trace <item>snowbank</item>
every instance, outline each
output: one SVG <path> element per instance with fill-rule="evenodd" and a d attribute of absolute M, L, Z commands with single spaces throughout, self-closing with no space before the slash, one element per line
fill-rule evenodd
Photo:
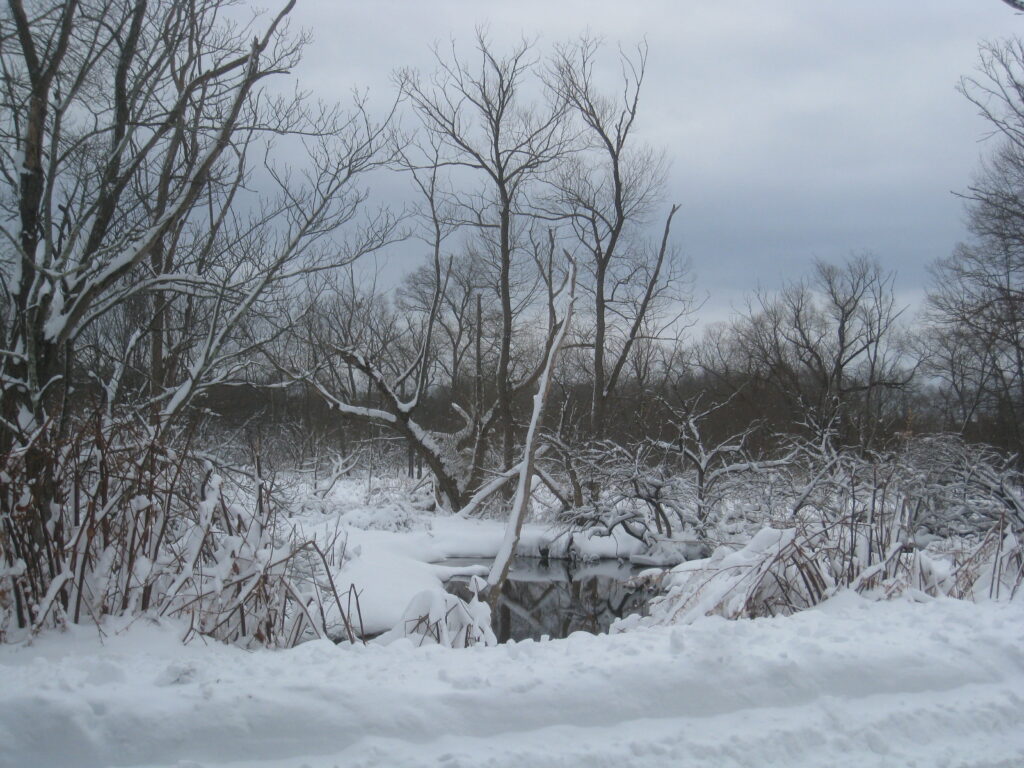
<path fill-rule="evenodd" d="M 419 648 L 404 640 L 388 646 L 346 647 L 319 640 L 289 651 L 247 652 L 225 646 L 179 645 L 180 626 L 138 623 L 101 641 L 84 627 L 42 637 L 31 647 L 0 647 L 0 767 L 178 766 L 288 768 L 331 766 L 616 766 L 813 767 L 824 766 L 1020 766 L 1024 762 L 1024 602 L 975 604 L 952 600 L 871 602 L 847 594 L 792 617 L 734 621 L 705 617 L 688 626 L 651 628 L 612 636 L 573 635 L 567 640 L 452 650 L 435 646 Z"/>

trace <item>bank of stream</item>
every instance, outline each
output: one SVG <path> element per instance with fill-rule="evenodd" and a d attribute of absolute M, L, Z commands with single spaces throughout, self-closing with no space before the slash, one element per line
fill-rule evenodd
<path fill-rule="evenodd" d="M 584 631 L 596 634 L 606 632 L 616 619 L 635 613 L 645 614 L 647 604 L 656 591 L 636 577 L 646 569 L 616 560 L 601 560 L 584 563 L 552 559 L 517 557 L 513 562 L 492 620 L 493 629 L 499 641 L 551 638 L 564 638 L 577 631 Z M 489 569 L 493 560 L 473 558 L 449 558 L 438 564 L 448 566 L 482 566 Z M 454 576 L 446 584 L 447 589 L 455 593 L 470 577 Z"/>

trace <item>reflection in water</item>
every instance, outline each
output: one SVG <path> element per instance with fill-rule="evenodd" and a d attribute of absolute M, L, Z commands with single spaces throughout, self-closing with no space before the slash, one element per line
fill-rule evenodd
<path fill-rule="evenodd" d="M 502 592 L 496 613 L 492 620 L 494 630 L 499 642 L 531 638 L 539 640 L 543 634 L 558 639 L 580 630 L 596 634 L 606 632 L 615 619 L 635 613 L 644 613 L 653 590 L 630 581 L 641 569 L 611 561 L 600 561 L 588 564 L 573 564 L 568 561 L 516 558 Z M 454 558 L 443 562 L 444 566 L 479 565 L 490 566 L 490 560 Z M 448 582 L 448 591 L 455 591 L 468 579 L 456 576 Z"/>

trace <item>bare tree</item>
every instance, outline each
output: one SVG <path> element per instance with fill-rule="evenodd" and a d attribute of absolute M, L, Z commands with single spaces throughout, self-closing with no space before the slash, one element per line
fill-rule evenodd
<path fill-rule="evenodd" d="M 515 478 L 517 470 L 510 468 L 497 475 L 498 483 L 486 482 L 481 458 L 486 432 L 496 421 L 497 408 L 492 404 L 481 419 L 471 415 L 454 400 L 448 402 L 465 423 L 459 431 L 447 432 L 427 428 L 424 416 L 428 390 L 433 380 L 431 350 L 451 266 L 447 260 L 442 260 L 438 241 L 433 275 L 428 282 L 434 287 L 427 316 L 414 325 L 397 321 L 393 313 L 383 309 L 369 310 L 374 301 L 332 295 L 328 301 L 321 295 L 306 313 L 305 322 L 289 322 L 296 344 L 286 344 L 288 352 L 279 353 L 274 362 L 294 380 L 308 383 L 337 413 L 378 425 L 402 436 L 430 468 L 441 503 L 451 510 L 476 508 L 480 501 Z M 544 277 L 548 290 L 548 324 L 543 338 L 544 358 L 517 386 L 524 389 L 539 382 L 551 360 L 551 348 L 565 334 L 556 314 L 558 272 L 553 268 Z M 305 362 L 296 360 L 296 352 L 303 354 L 316 350 Z M 359 290 L 350 283 L 354 295 Z M 352 312 L 357 303 L 362 309 Z"/>
<path fill-rule="evenodd" d="M 399 433 L 429 466 L 444 504 L 452 510 L 462 507 L 468 479 L 459 465 L 457 452 L 423 425 L 420 417 L 434 374 L 435 337 L 452 266 L 442 249 L 453 228 L 439 183 L 440 164 L 434 162 L 422 169 L 403 161 L 422 197 L 421 221 L 424 241 L 430 249 L 429 296 L 424 296 L 423 317 L 404 312 L 404 323 L 386 308 L 383 298 L 362 292 L 350 272 L 348 283 L 310 295 L 303 322 L 289 321 L 291 341 L 298 341 L 272 356 L 273 363 L 290 378 L 310 385 L 331 408 L 346 416 L 371 422 Z M 366 397 L 360 398 L 360 385 L 366 386 Z M 369 402 L 375 393 L 379 402 Z"/>
<path fill-rule="evenodd" d="M 425 132 L 431 135 L 442 153 L 438 161 L 446 167 L 471 173 L 478 190 L 459 197 L 463 220 L 479 232 L 481 240 L 494 255 L 497 265 L 497 288 L 502 322 L 495 382 L 497 397 L 496 412 L 501 431 L 505 469 L 513 464 L 515 443 L 514 396 L 535 381 L 515 381 L 513 364 L 515 309 L 513 290 L 513 275 L 516 263 L 523 261 L 523 246 L 519 240 L 529 192 L 538 175 L 565 154 L 568 138 L 565 120 L 566 104 L 558 99 L 542 105 L 532 105 L 523 97 L 536 63 L 530 45 L 524 41 L 503 58 L 496 54 L 483 32 L 477 32 L 475 61 L 461 56 L 453 45 L 449 53 L 435 49 L 436 72 L 428 78 L 409 70 L 398 73 L 399 82 Z"/>
<path fill-rule="evenodd" d="M 84 543 L 86 497 L 63 493 L 98 467 L 69 464 L 63 447 L 69 440 L 86 440 L 79 453 L 101 463 L 118 440 L 135 441 L 134 454 L 145 458 L 113 488 L 100 484 L 108 530 L 131 530 L 129 550 L 157 559 L 182 478 L 181 464 L 164 486 L 166 431 L 212 383 L 239 381 L 260 345 L 280 331 L 270 323 L 289 283 L 311 270 L 323 269 L 377 247 L 391 236 L 392 219 L 384 213 L 340 243 L 325 244 L 338 227 L 355 219 L 366 197 L 352 181 L 380 161 L 384 131 L 359 103 L 351 113 L 275 94 L 262 82 L 295 66 L 305 39 L 284 33 L 292 1 L 264 22 L 228 23 L 221 0 L 192 3 L 110 0 L 31 3 L 13 0 L 0 23 L 0 85 L 5 103 L 0 121 L 0 177 L 6 185 L 4 243 L 0 256 L 0 379 L 0 457 L 28 481 L 29 505 L 11 481 L 1 493 L 5 520 L 16 504 L 24 507 L 2 537 L 3 557 L 28 562 L 26 581 L 17 588 L 28 605 L 51 591 L 66 607 L 70 598 L 61 563 L 75 563 L 81 580 L 97 553 Z M 79 404 L 91 390 L 102 394 L 105 418 L 76 436 L 63 431 L 77 417 L 69 397 L 77 384 Z M 133 490 L 167 501 L 159 518 L 156 504 L 141 511 L 126 504 Z M 292 162 L 278 164 L 273 137 L 285 137 Z M 143 606 L 150 600 L 153 582 L 143 584 Z M 132 431 L 139 421 L 147 424 L 144 438 Z"/>
<path fill-rule="evenodd" d="M 140 264 L 157 257 L 216 179 L 225 180 L 222 159 L 233 150 L 240 125 L 249 120 L 256 85 L 264 78 L 293 64 L 299 48 L 282 40 L 276 31 L 291 8 L 290 3 L 251 44 L 227 38 L 213 25 L 214 3 L 187 10 L 178 4 L 117 3 L 85 4 L 70 2 L 27 10 L 14 1 L 3 34 L 18 45 L 5 45 L 3 84 L 9 104 L 3 142 L 4 169 L 17 213 L 17 230 L 4 229 L 10 251 L 5 285 L 8 319 L 4 341 L 5 392 L 3 414 L 7 446 L 15 438 L 26 442 L 32 427 L 46 423 L 48 395 L 60 387 L 60 361 L 66 347 L 92 318 L 110 308 L 125 278 Z"/>
<path fill-rule="evenodd" d="M 1014 449 L 1024 446 L 1024 297 L 1024 264 L 1008 243 L 997 238 L 985 237 L 970 245 L 961 245 L 953 255 L 935 264 L 933 289 L 929 295 L 928 317 L 934 327 L 931 336 L 935 343 L 930 360 L 934 369 L 940 361 L 947 361 L 939 373 L 961 403 L 961 429 L 966 429 L 973 420 L 982 419 L 987 425 L 988 438 Z"/>
<path fill-rule="evenodd" d="M 442 369 L 447 388 L 456 402 L 467 400 L 474 402 L 470 412 L 479 411 L 472 389 L 476 386 L 477 368 L 493 373 L 497 364 L 497 351 L 502 319 L 490 300 L 484 309 L 484 294 L 490 295 L 490 273 L 485 260 L 471 250 L 453 257 L 445 276 L 447 281 L 436 320 L 437 331 L 439 336 L 437 365 Z M 404 310 L 424 317 L 429 314 L 435 288 L 435 274 L 431 264 L 424 264 L 407 276 L 402 285 L 401 303 Z M 487 378 L 493 390 L 493 374 Z"/>
<path fill-rule="evenodd" d="M 991 406 L 992 384 L 997 356 L 987 344 L 978 344 L 978 339 L 965 328 L 936 317 L 921 329 L 921 333 L 909 343 L 909 351 L 919 360 L 924 375 L 937 379 L 938 385 L 924 394 L 932 400 L 932 409 L 939 402 L 940 417 L 939 428 L 945 431 L 952 431 L 962 435 L 970 434 L 973 428 L 984 416 Z"/>
<path fill-rule="evenodd" d="M 749 310 L 710 346 L 704 346 L 703 367 L 723 379 L 731 379 L 737 388 L 749 382 L 757 384 L 750 392 L 767 391 L 787 404 L 789 423 L 783 429 L 797 422 L 831 425 L 838 419 L 841 440 L 870 447 L 886 419 L 896 418 L 884 394 L 906 388 L 914 371 L 903 366 L 897 343 L 897 322 L 903 311 L 896 307 L 891 274 L 884 273 L 876 260 L 857 256 L 841 266 L 817 262 L 813 279 L 791 283 L 775 295 L 761 291 L 753 300 Z M 721 351 L 722 344 L 731 350 L 725 355 Z M 723 364 L 728 370 L 717 370 Z"/>
<path fill-rule="evenodd" d="M 680 207 L 673 205 L 667 215 L 659 245 L 650 249 L 644 242 L 644 228 L 659 201 L 664 184 L 665 162 L 663 156 L 636 140 L 636 125 L 647 59 L 647 45 L 640 45 L 633 56 L 620 55 L 621 86 L 619 100 L 606 96 L 597 85 L 594 69 L 600 47 L 594 39 L 584 38 L 576 44 L 559 48 L 552 67 L 551 82 L 584 126 L 584 148 L 572 156 L 555 180 L 557 212 L 567 218 L 582 254 L 587 277 L 580 286 L 591 296 L 585 316 L 592 321 L 584 343 L 593 349 L 589 434 L 596 442 L 606 439 L 607 410 L 636 344 L 661 337 L 690 308 L 689 296 L 676 290 L 680 273 L 670 242 L 672 220 Z"/>
<path fill-rule="evenodd" d="M 933 287 L 929 295 L 928 318 L 934 327 L 933 338 L 942 343 L 942 356 L 956 367 L 944 366 L 943 374 L 959 400 L 970 405 L 963 413 L 961 428 L 967 428 L 970 421 L 983 425 L 988 437 L 1019 452 L 1024 446 L 1024 95 L 1019 87 L 1024 77 L 1024 43 L 1017 38 L 1000 42 L 982 44 L 980 64 L 976 75 L 962 79 L 959 90 L 977 107 L 999 142 L 995 151 L 963 196 L 968 206 L 968 225 L 972 240 L 959 245 L 952 255 L 935 263 Z M 964 347 L 954 360 L 949 360 L 956 347 Z"/>

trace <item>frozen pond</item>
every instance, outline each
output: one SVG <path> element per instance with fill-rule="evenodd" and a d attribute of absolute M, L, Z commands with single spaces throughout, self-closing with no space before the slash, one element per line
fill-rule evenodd
<path fill-rule="evenodd" d="M 563 638 L 578 630 L 597 634 L 606 632 L 614 620 L 635 613 L 645 613 L 648 600 L 655 594 L 649 588 L 637 586 L 631 579 L 645 569 L 616 561 L 604 560 L 588 563 L 574 563 L 564 560 L 545 560 L 537 558 L 515 558 L 493 619 L 493 629 L 499 641 L 549 638 Z M 448 566 L 480 565 L 490 568 L 490 559 L 451 558 L 439 563 Z M 459 582 L 466 582 L 469 578 L 457 576 L 448 581 L 449 591 L 454 591 Z"/>

